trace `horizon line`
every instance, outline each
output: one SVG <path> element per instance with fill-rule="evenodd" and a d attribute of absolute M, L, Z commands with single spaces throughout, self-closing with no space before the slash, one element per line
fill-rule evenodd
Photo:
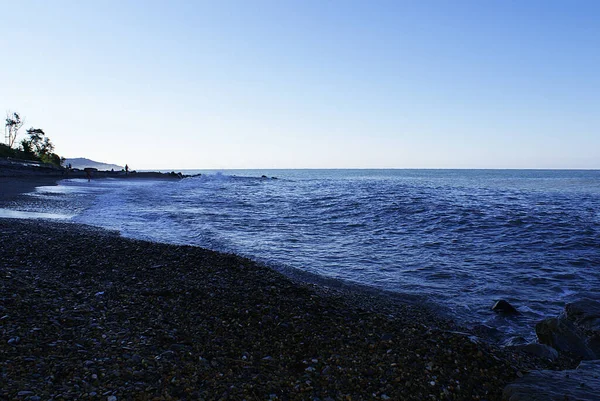
<path fill-rule="evenodd" d="M 233 168 L 217 168 L 212 167 L 208 168 L 154 168 L 150 169 L 146 168 L 140 168 L 139 171 L 153 171 L 196 170 L 213 170 L 217 171 L 222 170 L 481 170 L 496 171 L 500 170 L 507 171 L 521 171 L 525 170 L 532 171 L 600 171 L 600 167 L 592 168 L 580 168 L 572 167 L 562 168 L 526 167 L 522 168 L 516 167 L 483 167 L 423 167 L 311 167 L 289 168 L 254 167 L 246 168 L 248 167 L 241 168 L 237 167 Z"/>

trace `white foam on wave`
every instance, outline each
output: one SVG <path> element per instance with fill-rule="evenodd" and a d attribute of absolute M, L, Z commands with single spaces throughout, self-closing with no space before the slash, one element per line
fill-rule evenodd
<path fill-rule="evenodd" d="M 73 215 L 54 213 L 30 212 L 7 209 L 0 209 L 0 218 L 6 218 L 29 219 L 45 219 L 62 220 L 66 220 L 70 219 L 75 216 Z"/>
<path fill-rule="evenodd" d="M 559 295 L 559 297 L 564 298 L 569 297 L 573 295 L 577 294 L 577 291 L 572 290 L 568 288 L 561 288 L 561 292 Z"/>

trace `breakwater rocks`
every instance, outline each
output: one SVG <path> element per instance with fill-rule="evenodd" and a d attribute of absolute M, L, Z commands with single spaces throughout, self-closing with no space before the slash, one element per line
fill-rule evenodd
<path fill-rule="evenodd" d="M 511 347 L 552 360 L 558 359 L 561 354 L 583 361 L 575 370 L 552 371 L 546 370 L 534 371 L 506 387 L 503 393 L 503 398 L 508 401 L 531 401 L 596 400 L 600 399 L 600 302 L 589 299 L 583 299 L 566 305 L 563 313 L 557 317 L 545 319 L 537 324 L 535 328 L 539 344 L 530 344 Z"/>
<path fill-rule="evenodd" d="M 477 341 L 447 321 L 418 306 L 399 303 L 377 294 L 334 289 L 297 282 L 247 259 L 189 246 L 176 246 L 125 239 L 114 233 L 72 224 L 0 219 L 0 399 L 91 399 L 108 400 L 121 399 L 344 400 L 501 400 L 503 386 L 531 370 L 556 368 L 555 363 Z"/>

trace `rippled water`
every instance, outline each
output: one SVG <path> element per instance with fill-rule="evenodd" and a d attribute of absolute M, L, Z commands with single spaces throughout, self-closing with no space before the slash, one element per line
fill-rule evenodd
<path fill-rule="evenodd" d="M 116 180 L 66 180 L 56 187 L 42 188 L 11 209 L 29 212 L 47 212 L 57 215 L 72 215 L 72 221 L 120 230 L 125 236 L 166 242 L 191 244 L 246 255 L 263 262 L 403 293 L 417 294 L 446 307 L 465 324 L 485 323 L 506 333 L 532 337 L 534 321 L 560 312 L 564 303 L 583 296 L 600 299 L 600 171 L 390 170 L 307 170 L 247 171 L 206 172 L 202 176 L 175 182 Z M 524 314 L 520 319 L 509 319 L 497 316 L 489 310 L 494 301 L 501 298 L 509 300 Z M 260 178 L 264 174 L 278 179 Z"/>

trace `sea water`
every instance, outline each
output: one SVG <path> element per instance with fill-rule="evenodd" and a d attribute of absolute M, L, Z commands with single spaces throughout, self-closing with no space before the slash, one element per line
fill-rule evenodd
<path fill-rule="evenodd" d="M 600 171 L 431 170 L 236 170 L 232 171 L 188 171 L 202 176 L 175 181 L 101 179 L 95 180 L 62 180 L 58 186 L 40 188 L 9 208 L 14 211 L 69 216 L 70 221 L 119 230 L 124 236 L 162 242 L 193 245 L 244 255 L 287 272 L 306 272 L 310 275 L 415 296 L 448 311 L 463 325 L 486 324 L 508 337 L 517 335 L 532 339 L 534 322 L 559 313 L 566 303 L 582 297 L 600 299 Z M 494 314 L 490 308 L 497 299 L 509 300 L 523 315 L 519 318 L 508 318 Z"/>

